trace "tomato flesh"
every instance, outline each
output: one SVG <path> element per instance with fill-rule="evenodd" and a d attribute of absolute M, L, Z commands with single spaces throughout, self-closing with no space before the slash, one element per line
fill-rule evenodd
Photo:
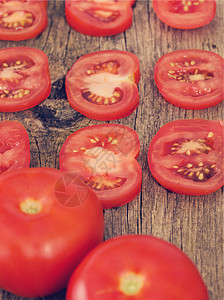
<path fill-rule="evenodd" d="M 29 138 L 25 128 L 17 121 L 1 121 L 0 124 L 0 174 L 4 173 L 4 172 L 13 170 L 19 168 L 24 168 L 29 167 L 30 163 L 30 149 Z"/>
<path fill-rule="evenodd" d="M 12 112 L 24 110 L 35 106 L 47 98 L 51 91 L 51 85 L 48 64 L 48 59 L 45 53 L 37 49 L 25 47 L 19 47 L 15 48 L 0 49 L 0 111 L 5 112 Z"/>
<path fill-rule="evenodd" d="M 160 20 L 170 26 L 181 29 L 192 29 L 196 28 L 201 27 L 211 22 L 215 16 L 216 10 L 216 4 L 215 0 L 192 0 L 188 1 L 184 0 L 153 0 L 153 7 L 156 13 Z"/>
<path fill-rule="evenodd" d="M 44 168 L 32 168 L 13 171 L 1 175 L 0 182 L 0 205 L 1 213 L 0 218 L 1 236 L 0 259 L 0 269 L 4 276 L 0 276 L 0 288 L 23 297 L 42 297 L 56 292 L 66 287 L 69 277 L 75 268 L 88 252 L 102 241 L 104 224 L 102 206 L 94 193 L 82 182 L 77 178 L 63 173 L 56 169 Z"/>
<path fill-rule="evenodd" d="M 69 282 L 67 291 L 66 300 L 79 300 L 82 294 L 82 300 L 110 300 L 117 299 L 122 300 L 133 299 L 144 300 L 148 299 L 167 300 L 208 300 L 209 298 L 207 289 L 197 269 L 186 255 L 176 247 L 160 239 L 150 236 L 131 235 L 129 236 L 122 236 L 111 239 L 100 245 L 88 254 L 72 275 Z"/>
<path fill-rule="evenodd" d="M 16 41 L 29 39 L 33 38 L 37 36 L 46 28 L 47 24 L 47 15 L 46 11 L 47 1 L 34 1 L 30 0 L 22 1 L 24 0 L 6 1 L 0 1 L 1 12 L 0 13 L 0 40 L 12 40 Z"/>
<path fill-rule="evenodd" d="M 176 106 L 187 109 L 202 109 L 216 105 L 222 101 L 224 97 L 224 92 L 222 87 L 224 67 L 224 61 L 222 57 L 212 52 L 195 49 L 189 50 L 180 50 L 169 53 L 163 56 L 157 61 L 154 72 L 155 82 L 160 92 L 167 101 Z"/>
<path fill-rule="evenodd" d="M 168 123 L 161 128 L 151 141 L 148 154 L 148 161 L 151 173 L 160 184 L 166 188 L 174 192 L 187 195 L 203 195 L 211 193 L 217 190 L 223 186 L 223 121 L 212 121 L 196 119 L 194 120 L 179 120 Z"/>
<path fill-rule="evenodd" d="M 137 107 L 139 103 L 139 97 L 137 84 L 140 78 L 139 63 L 138 58 L 133 54 L 122 51 L 111 50 L 109 51 L 102 51 L 88 54 L 78 59 L 67 74 L 66 77 L 66 92 L 70 105 L 79 112 L 90 118 L 100 120 L 112 120 L 125 117 L 132 113 Z"/>
<path fill-rule="evenodd" d="M 103 0 L 99 1 L 78 1 L 66 0 L 65 5 L 65 12 L 67 21 L 70 26 L 79 32 L 85 34 L 95 36 L 103 36 L 114 35 L 120 33 L 124 31 L 130 27 L 132 23 L 132 10 L 131 6 L 133 5 L 135 1 L 107 1 Z"/>
<path fill-rule="evenodd" d="M 140 191 L 141 185 L 141 168 L 135 159 L 138 155 L 140 146 L 137 134 L 131 129 L 125 126 L 113 124 L 106 124 L 104 125 L 96 125 L 81 129 L 69 136 L 63 145 L 60 152 L 60 169 L 67 172 L 73 172 L 80 175 L 88 186 L 95 191 L 104 208 L 110 208 L 116 206 L 121 206 L 134 199 Z"/>

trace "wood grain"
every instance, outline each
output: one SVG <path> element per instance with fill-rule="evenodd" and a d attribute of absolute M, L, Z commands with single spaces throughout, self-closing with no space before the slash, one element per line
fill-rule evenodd
<path fill-rule="evenodd" d="M 224 205 L 223 188 L 216 192 L 206 196 L 196 197 L 184 196 L 167 191 L 154 180 L 149 171 L 147 163 L 147 154 L 149 143 L 160 127 L 173 120 L 191 118 L 200 118 L 214 120 L 223 118 L 223 103 L 211 108 L 197 111 L 186 110 L 175 107 L 164 100 L 158 91 L 153 78 L 154 65 L 160 56 L 174 50 L 194 48 L 209 50 L 224 56 L 223 37 L 224 20 L 223 16 L 224 4 L 222 0 L 217 1 L 217 13 L 215 18 L 209 25 L 193 30 L 179 30 L 171 28 L 160 22 L 153 10 L 151 1 L 137 1 L 134 7 L 133 26 L 122 34 L 110 37 L 91 37 L 80 34 L 69 27 L 66 22 L 64 15 L 64 1 L 49 1 L 48 10 L 49 23 L 47 29 L 36 39 L 20 42 L 6 42 L 0 41 L 0 48 L 23 46 L 28 46 L 41 49 L 48 55 L 52 82 L 52 92 L 50 97 L 40 105 L 24 112 L 12 113 L 0 113 L 0 120 L 19 120 L 26 128 L 30 138 L 32 167 L 59 167 L 58 156 L 61 147 L 67 136 L 76 130 L 85 126 L 97 124 L 102 122 L 88 119 L 71 108 L 66 99 L 64 84 L 65 75 L 76 59 L 83 55 L 94 51 L 115 49 L 133 52 L 139 57 L 141 69 L 141 80 L 139 84 L 140 104 L 136 111 L 126 118 L 113 122 L 127 125 L 138 132 L 141 143 L 141 149 L 138 161 L 141 165 L 143 170 L 142 190 L 139 196 L 132 202 L 122 207 L 105 211 L 105 239 L 126 234 L 145 234 L 157 236 L 174 244 L 185 252 L 196 265 L 208 288 L 211 300 L 224 300 L 223 285 L 224 280 L 223 249 L 223 211 Z M 0 290 L 0 299 L 23 299 Z M 64 292 L 42 299 L 64 299 Z"/>

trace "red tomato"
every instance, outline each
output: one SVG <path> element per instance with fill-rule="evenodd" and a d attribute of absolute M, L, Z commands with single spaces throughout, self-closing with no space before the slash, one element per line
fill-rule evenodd
<path fill-rule="evenodd" d="M 79 174 L 87 185 L 92 188 L 101 201 L 104 208 L 110 208 L 123 205 L 134 199 L 140 191 L 141 187 L 141 181 L 142 175 L 141 168 L 135 158 L 138 156 L 140 145 L 138 137 L 135 131 L 126 126 L 115 124 L 104 124 L 87 127 L 79 130 L 69 136 L 63 145 L 60 152 L 60 166 L 61 170 L 69 172 L 75 172 Z"/>
<path fill-rule="evenodd" d="M 202 109 L 216 105 L 222 101 L 224 97 L 223 83 L 224 75 L 224 61 L 222 57 L 212 52 L 201 50 L 194 49 L 190 50 L 180 50 L 169 53 L 161 57 L 156 64 L 154 74 L 157 87 L 165 99 L 174 105 L 187 109 Z"/>
<path fill-rule="evenodd" d="M 148 159 L 150 170 L 155 179 L 164 187 L 174 192 L 187 195 L 203 195 L 211 193 L 217 190 L 223 186 L 223 136 L 224 128 L 223 121 L 213 121 L 198 119 L 192 119 L 190 120 L 179 120 L 168 123 L 161 128 L 153 138 L 149 146 Z"/>
<path fill-rule="evenodd" d="M 4 172 L 10 171 L 15 169 L 29 167 L 30 163 L 30 148 L 29 139 L 28 135 L 24 126 L 17 121 L 2 121 L 0 124 L 0 175 Z"/>
<path fill-rule="evenodd" d="M 0 16 L 0 40 L 10 40 L 17 41 L 31 39 L 38 36 L 47 26 L 47 10 L 46 12 L 47 4 L 47 0 L 0 0 L 0 9 L 1 7 Z"/>
<path fill-rule="evenodd" d="M 126 300 L 130 299 L 141 300 L 147 300 L 151 299 L 162 300 L 208 300 L 209 298 L 206 287 L 198 271 L 192 262 L 183 252 L 173 245 L 152 236 L 134 235 L 132 236 L 122 236 L 107 241 L 96 248 L 87 255 L 73 274 L 69 282 L 67 293 L 66 300 Z"/>
<path fill-rule="evenodd" d="M 137 85 L 140 79 L 139 60 L 134 54 L 123 51 L 110 50 L 108 51 L 101 51 L 85 55 L 78 59 L 66 75 L 66 91 L 69 103 L 73 108 L 89 118 L 100 120 L 112 120 L 125 117 L 131 114 L 137 107 L 139 103 L 139 97 Z"/>
<path fill-rule="evenodd" d="M 0 176 L 0 220 L 1 236 L 0 259 L 0 288 L 24 297 L 36 297 L 51 294 L 65 288 L 72 271 L 90 250 L 103 240 L 103 213 L 101 205 L 95 194 L 77 178 L 71 174 L 64 174 L 58 170 L 47 168 L 37 168 L 35 169 L 23 169 L 9 172 Z"/>
<path fill-rule="evenodd" d="M 124 31 L 130 27 L 132 23 L 132 10 L 131 5 L 133 5 L 135 1 L 128 0 L 128 1 L 103 0 L 97 1 L 99 0 L 81 0 L 65 0 L 65 12 L 67 21 L 70 26 L 79 32 L 85 34 L 95 36 L 103 36 L 114 35 L 120 33 Z"/>
<path fill-rule="evenodd" d="M 181 29 L 192 29 L 204 26 L 205 25 L 212 21 L 215 16 L 216 10 L 216 4 L 215 0 L 157 0 L 153 0 L 153 7 L 156 13 L 160 20 L 170 26 Z"/>
<path fill-rule="evenodd" d="M 14 48 L 6 48 L 0 50 L 0 112 L 12 112 L 21 111 L 33 107 L 37 105 L 48 97 L 51 91 L 51 84 L 48 66 L 48 59 L 45 53 L 38 49 L 23 47 L 18 47 Z"/>

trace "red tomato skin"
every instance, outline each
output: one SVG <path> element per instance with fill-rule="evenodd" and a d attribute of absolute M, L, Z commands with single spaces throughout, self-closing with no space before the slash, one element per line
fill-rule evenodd
<path fill-rule="evenodd" d="M 72 0 L 65 0 L 65 13 L 66 19 L 68 23 L 72 28 L 81 33 L 92 36 L 106 36 L 115 35 L 120 33 L 126 30 L 131 26 L 132 22 L 132 14 L 133 16 L 132 9 L 130 3 L 107 3 L 101 4 L 103 3 L 88 4 L 86 8 L 90 10 L 93 9 L 97 9 L 114 10 L 114 5 L 121 14 L 118 21 L 112 21 L 107 23 L 96 20 L 96 18 L 90 16 L 82 11 L 80 12 L 78 8 L 72 7 Z"/>
<path fill-rule="evenodd" d="M 9 99 L 5 98 L 1 101 L 0 99 L 0 112 L 13 112 L 22 111 L 33 107 L 39 104 L 45 100 L 49 96 L 51 92 L 51 81 L 49 71 L 48 57 L 44 52 L 38 49 L 27 47 L 17 47 L 15 48 L 8 48 L 0 49 L 0 56 L 2 61 L 10 59 L 15 59 L 19 57 L 30 60 L 34 62 L 34 66 L 31 67 L 28 72 L 29 78 L 36 80 L 35 84 L 37 87 L 33 92 L 28 95 L 18 99 L 9 98 Z"/>
<path fill-rule="evenodd" d="M 23 297 L 41 297 L 52 294 L 66 287 L 66 285 L 72 272 L 78 264 L 89 251 L 103 240 L 104 224 L 102 206 L 93 192 L 88 190 L 88 195 L 86 199 L 80 206 L 68 207 L 61 204 L 55 197 L 54 190 L 56 182 L 64 174 L 58 170 L 47 168 L 35 168 L 33 169 L 25 169 L 3 174 L 0 179 L 0 188 L 1 194 L 0 198 L 1 214 L 0 218 L 1 236 L 0 261 L 1 274 L 0 275 L 0 287 L 10 292 Z M 43 208 L 39 214 L 31 215 L 22 212 L 19 208 L 19 203 L 27 198 L 41 201 Z M 84 184 L 80 186 L 89 189 Z M 14 183 L 16 188 L 12 188 Z"/>
<path fill-rule="evenodd" d="M 46 0 L 41 0 L 35 1 L 29 0 L 25 2 L 21 1 L 21 9 L 23 9 L 33 12 L 36 18 L 32 26 L 25 28 L 21 30 L 6 29 L 2 28 L 0 30 L 0 40 L 17 41 L 32 39 L 36 37 L 42 33 L 46 28 L 48 23 L 47 14 L 47 5 L 48 1 Z M 10 12 L 15 10 L 16 12 L 17 8 L 10 7 Z"/>
<path fill-rule="evenodd" d="M 208 300 L 209 298 L 207 289 L 197 269 L 188 257 L 179 249 L 175 246 L 165 241 L 152 236 L 140 235 L 130 235 L 117 237 L 107 241 L 94 249 L 89 253 L 73 273 L 69 282 L 66 296 L 66 300 L 111 300 L 115 299 L 124 300 L 132 299 L 141 300 L 151 299 L 162 300 Z M 119 288 L 119 282 L 121 277 L 128 272 L 136 273 L 144 278 L 143 288 L 134 296 L 125 295 Z"/>
<path fill-rule="evenodd" d="M 111 50 L 106 50 L 87 54 L 78 59 L 73 65 L 67 74 L 65 84 L 67 97 L 70 104 L 73 108 L 87 117 L 93 119 L 106 121 L 120 119 L 118 118 L 123 118 L 131 114 L 139 105 L 139 97 L 137 85 L 140 79 L 140 70 L 138 58 L 133 54 L 125 51 Z M 117 76 L 124 77 L 125 78 L 120 85 L 124 95 L 121 102 L 111 105 L 104 106 L 89 102 L 82 97 L 81 90 L 84 86 L 88 87 L 88 83 L 85 81 L 87 77 L 86 72 L 88 67 L 95 64 L 104 62 L 108 60 L 114 60 L 121 64 Z M 110 83 L 108 80 L 108 86 Z"/>
<path fill-rule="evenodd" d="M 223 169 L 224 153 L 222 152 L 218 158 L 217 152 L 222 150 L 223 140 L 224 125 L 223 121 L 216 121 L 197 119 L 193 119 L 191 120 L 179 120 L 170 122 L 161 127 L 157 133 L 153 138 L 150 144 L 148 154 L 148 162 L 150 170 L 153 176 L 162 186 L 171 191 L 179 194 L 196 196 L 205 195 L 212 193 L 216 191 L 222 187 L 224 183 L 223 174 Z M 187 126 L 191 127 L 191 132 L 199 132 L 198 137 L 199 137 L 201 131 L 214 132 L 215 136 L 219 138 L 219 140 L 215 145 L 215 150 L 213 155 L 210 159 L 212 162 L 217 156 L 218 172 L 208 183 L 198 182 L 196 183 L 187 179 L 178 179 L 177 175 L 175 179 L 171 172 L 167 172 L 165 168 L 161 169 L 155 162 L 156 149 L 159 146 L 155 146 L 160 139 L 162 139 L 171 132 L 183 132 L 184 136 L 181 137 L 188 138 L 188 133 Z M 202 159 L 209 160 L 206 156 L 202 156 Z M 165 147 L 162 143 L 159 147 Z"/>
<path fill-rule="evenodd" d="M 219 55 L 213 52 L 203 50 L 195 49 L 189 49 L 187 50 L 179 50 L 166 54 L 159 58 L 156 64 L 154 71 L 154 76 L 155 82 L 160 92 L 165 99 L 172 104 L 179 107 L 186 109 L 196 110 L 208 108 L 216 105 L 223 101 L 224 95 L 224 91 L 221 87 L 223 79 L 224 65 L 224 59 Z M 166 91 L 164 88 L 164 82 L 169 83 L 168 87 L 172 87 L 172 83 L 167 81 L 165 73 L 161 76 L 161 69 L 165 70 L 167 68 L 171 68 L 168 61 L 171 60 L 171 61 L 175 60 L 175 56 L 178 57 L 182 56 L 189 58 L 193 56 L 199 59 L 207 59 L 211 69 L 211 64 L 215 62 L 218 69 L 214 71 L 214 77 L 211 81 L 215 82 L 216 87 L 217 91 L 214 91 L 214 96 L 213 93 L 206 95 L 199 96 L 198 99 L 190 95 L 185 95 L 176 88 L 174 86 L 172 91 L 169 91 L 166 86 Z M 187 88 L 188 83 L 183 83 Z M 168 73 L 168 69 L 166 70 Z"/>
<path fill-rule="evenodd" d="M 75 172 L 88 181 L 95 173 L 90 167 L 89 169 L 88 157 L 81 151 L 73 152 L 83 147 L 88 150 L 94 147 L 101 147 L 114 153 L 119 161 L 116 164 L 115 170 L 110 170 L 106 175 L 125 178 L 126 182 L 122 185 L 113 189 L 107 190 L 104 189 L 100 190 L 93 190 L 96 194 L 101 202 L 104 209 L 109 209 L 115 207 L 124 205 L 133 200 L 138 195 L 141 190 L 142 174 L 142 168 L 136 160 L 138 156 L 140 148 L 140 143 L 136 132 L 130 128 L 126 126 L 118 124 L 100 124 L 83 128 L 68 136 L 60 151 L 59 157 L 60 165 L 60 169 L 65 172 Z M 121 139 L 118 136 L 119 143 L 115 145 L 106 145 L 102 147 L 101 142 L 106 140 L 115 133 L 113 132 L 126 132 Z M 99 138 L 99 142 L 93 145 L 89 140 L 95 137 Z M 130 143 L 125 144 L 128 138 Z M 103 163 L 102 156 L 99 162 Z M 134 146 L 131 150 L 129 145 Z M 107 160 L 105 159 L 104 163 L 106 164 Z"/>
<path fill-rule="evenodd" d="M 201 27 L 206 25 L 211 22 L 214 18 L 216 13 L 216 1 L 214 0 L 205 0 L 205 2 L 200 4 L 202 5 L 206 5 L 206 7 L 197 13 L 194 13 L 194 16 L 192 16 L 192 13 L 187 14 L 177 13 L 173 13 L 169 12 L 169 5 L 168 0 L 153 0 L 152 4 L 155 12 L 157 16 L 158 16 L 160 20 L 169 26 L 179 29 L 193 29 Z"/>
<path fill-rule="evenodd" d="M 25 128 L 20 122 L 16 121 L 0 121 L 0 150 L 2 146 L 4 151 L 0 152 L 0 175 L 1 173 L 1 167 L 7 167 L 8 163 L 10 166 L 3 173 L 13 170 L 23 168 L 28 168 L 30 165 L 30 148 L 29 137 Z M 8 151 L 5 151 L 4 147 L 8 148 Z M 11 161 L 13 163 L 11 166 Z M 9 151 L 14 151 L 12 152 Z"/>

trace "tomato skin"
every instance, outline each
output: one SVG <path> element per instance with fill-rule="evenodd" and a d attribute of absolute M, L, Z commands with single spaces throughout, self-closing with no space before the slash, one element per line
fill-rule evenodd
<path fill-rule="evenodd" d="M 196 49 L 190 49 L 186 50 L 178 50 L 164 55 L 157 61 L 154 72 L 154 76 L 157 87 L 164 98 L 173 105 L 186 109 L 202 109 L 214 106 L 220 103 L 224 97 L 224 92 L 222 88 L 224 65 L 224 60 L 222 57 L 215 53 L 208 51 Z M 210 75 L 214 76 L 208 80 L 206 79 L 193 82 L 183 82 L 179 80 L 167 77 L 169 72 L 176 72 L 175 76 L 178 77 L 179 72 L 183 74 L 197 71 L 202 72 L 206 72 Z M 170 66 L 176 62 L 182 65 L 180 66 Z M 190 65 L 190 62 L 194 62 L 196 65 Z M 188 63 L 188 66 L 184 66 L 184 62 Z"/>
<path fill-rule="evenodd" d="M 108 209 L 114 207 L 123 205 L 131 201 L 139 194 L 141 187 L 142 170 L 136 159 L 139 153 L 140 143 L 137 135 L 135 131 L 128 127 L 117 124 L 99 124 L 80 129 L 69 136 L 63 145 L 60 151 L 60 170 L 68 172 L 74 172 L 80 175 L 90 188 L 92 188 L 100 200 L 104 209 Z M 122 184 L 117 184 L 119 180 Z M 116 144 L 112 144 L 114 140 Z"/>
<path fill-rule="evenodd" d="M 0 124 L 0 174 L 19 168 L 28 168 L 30 164 L 30 150 L 29 137 L 23 125 L 17 121 L 1 121 Z"/>
<path fill-rule="evenodd" d="M 66 19 L 68 23 L 72 28 L 81 33 L 92 36 L 104 36 L 115 35 L 122 32 L 126 30 L 131 26 L 132 22 L 132 10 L 131 6 L 133 2 L 109 2 L 97 2 L 79 1 L 65 0 L 65 11 Z M 106 13 L 110 12 L 114 12 L 119 14 L 119 16 L 113 20 L 109 21 L 103 21 L 94 16 L 94 11 L 105 11 Z"/>
<path fill-rule="evenodd" d="M 107 241 L 94 249 L 87 255 L 72 275 L 69 282 L 67 291 L 66 300 L 110 300 L 114 299 L 125 300 L 131 299 L 142 300 L 150 299 L 163 300 L 190 300 L 208 300 L 209 298 L 207 289 L 198 271 L 192 262 L 183 252 L 173 245 L 155 237 L 142 235 L 130 235 L 117 237 Z M 143 285 L 136 294 L 126 294 L 122 291 L 120 283 L 123 277 L 127 274 L 135 274 L 142 279 Z M 134 283 L 131 284 L 134 288 Z"/>
<path fill-rule="evenodd" d="M 7 28 L 0 28 L 0 40 L 18 41 L 31 39 L 37 37 L 40 33 L 46 29 L 48 23 L 47 14 L 47 0 L 34 1 L 32 0 L 20 1 L 14 0 L 16 1 L 7 1 L 1 5 L 2 13 L 0 13 L 0 17 L 5 13 L 12 13 L 18 11 L 25 11 L 30 12 L 34 15 L 35 19 L 32 25 L 28 27 L 18 30 Z"/>
<path fill-rule="evenodd" d="M 161 21 L 170 26 L 175 28 L 182 29 L 193 29 L 204 26 L 211 22 L 214 18 L 216 13 L 216 0 L 206 0 L 202 3 L 201 3 L 196 7 L 195 5 L 191 5 L 195 11 L 191 13 L 191 12 L 182 13 L 178 12 L 178 8 L 176 9 L 173 7 L 177 4 L 187 7 L 187 5 L 180 2 L 182 1 L 159 0 L 153 0 L 153 7 L 155 12 Z M 188 8 L 189 10 L 189 5 Z"/>
<path fill-rule="evenodd" d="M 74 191 L 82 192 L 86 190 L 86 196 L 81 203 L 69 206 L 63 203 L 56 195 L 56 188 L 59 184 L 59 194 L 66 195 L 63 191 L 63 186 L 60 187 L 61 178 L 65 178 L 63 173 L 56 169 L 44 168 L 36 168 L 32 169 L 25 169 L 9 172 L 2 175 L 0 179 L 0 205 L 1 209 L 0 222 L 1 232 L 0 265 L 1 270 L 0 279 L 0 287 L 12 293 L 25 297 L 30 297 L 45 296 L 57 292 L 65 287 L 73 270 L 88 252 L 102 241 L 104 224 L 102 207 L 94 193 L 78 180 L 75 181 L 76 185 Z M 39 213 L 33 214 L 24 213 L 21 209 L 21 202 L 31 200 L 41 202 L 42 209 Z"/>
<path fill-rule="evenodd" d="M 70 104 L 74 109 L 90 118 L 100 120 L 113 120 L 125 117 L 131 114 L 137 107 L 139 103 L 139 97 L 137 85 L 140 79 L 139 59 L 133 54 L 125 51 L 109 50 L 107 51 L 101 51 L 85 55 L 77 60 L 67 74 L 65 84 L 67 97 Z M 107 104 L 90 101 L 84 98 L 82 91 L 88 88 L 92 94 L 93 93 L 91 89 L 96 89 L 98 94 L 95 95 L 99 98 L 104 99 L 108 98 L 111 99 L 116 88 L 119 88 L 123 94 L 121 101 L 114 104 Z M 87 72 L 91 69 L 108 62 L 111 61 L 119 65 L 117 71 L 111 74 L 108 70 L 100 72 L 99 74 L 88 75 Z M 100 94 L 107 89 L 111 90 L 107 97 Z M 111 86 L 115 89 L 112 91 Z"/>
<path fill-rule="evenodd" d="M 51 91 L 51 81 L 49 71 L 48 58 L 46 54 L 42 51 L 38 49 L 27 47 L 17 47 L 15 48 L 6 48 L 0 50 L 0 64 L 6 61 L 26 60 L 32 62 L 33 65 L 26 69 L 19 70 L 19 74 L 25 77 L 18 83 L 12 83 L 9 81 L 5 81 L 1 80 L 1 74 L 4 73 L 0 71 L 0 86 L 2 90 L 6 89 L 8 90 L 31 89 L 31 91 L 28 95 L 24 95 L 20 98 L 0 98 L 0 112 L 15 112 L 25 110 L 33 107 L 37 105 L 46 99 L 50 95 Z"/>
<path fill-rule="evenodd" d="M 209 194 L 216 191 L 223 186 L 223 150 L 223 121 L 214 121 L 198 119 L 193 119 L 191 120 L 179 120 L 167 123 L 161 128 L 153 138 L 150 144 L 148 154 L 148 162 L 150 170 L 153 176 L 161 185 L 167 189 L 180 194 L 197 196 Z M 207 140 L 210 150 L 206 152 L 202 152 L 197 155 L 193 154 L 186 155 L 186 153 L 180 154 L 168 152 L 168 148 L 180 140 L 194 140 L 196 139 Z M 179 176 L 183 173 L 174 172 L 174 166 L 181 166 L 191 164 L 199 166 L 202 162 L 202 167 L 195 171 L 191 170 L 194 172 L 198 171 L 202 173 L 205 178 L 206 174 L 204 169 L 206 164 L 211 165 L 209 166 L 215 165 L 215 170 L 205 182 L 200 180 L 196 181 L 190 179 L 189 176 L 191 169 L 186 176 Z M 213 134 L 211 138 L 209 136 L 209 132 Z M 183 169 L 186 167 L 179 167 L 179 169 Z"/>

